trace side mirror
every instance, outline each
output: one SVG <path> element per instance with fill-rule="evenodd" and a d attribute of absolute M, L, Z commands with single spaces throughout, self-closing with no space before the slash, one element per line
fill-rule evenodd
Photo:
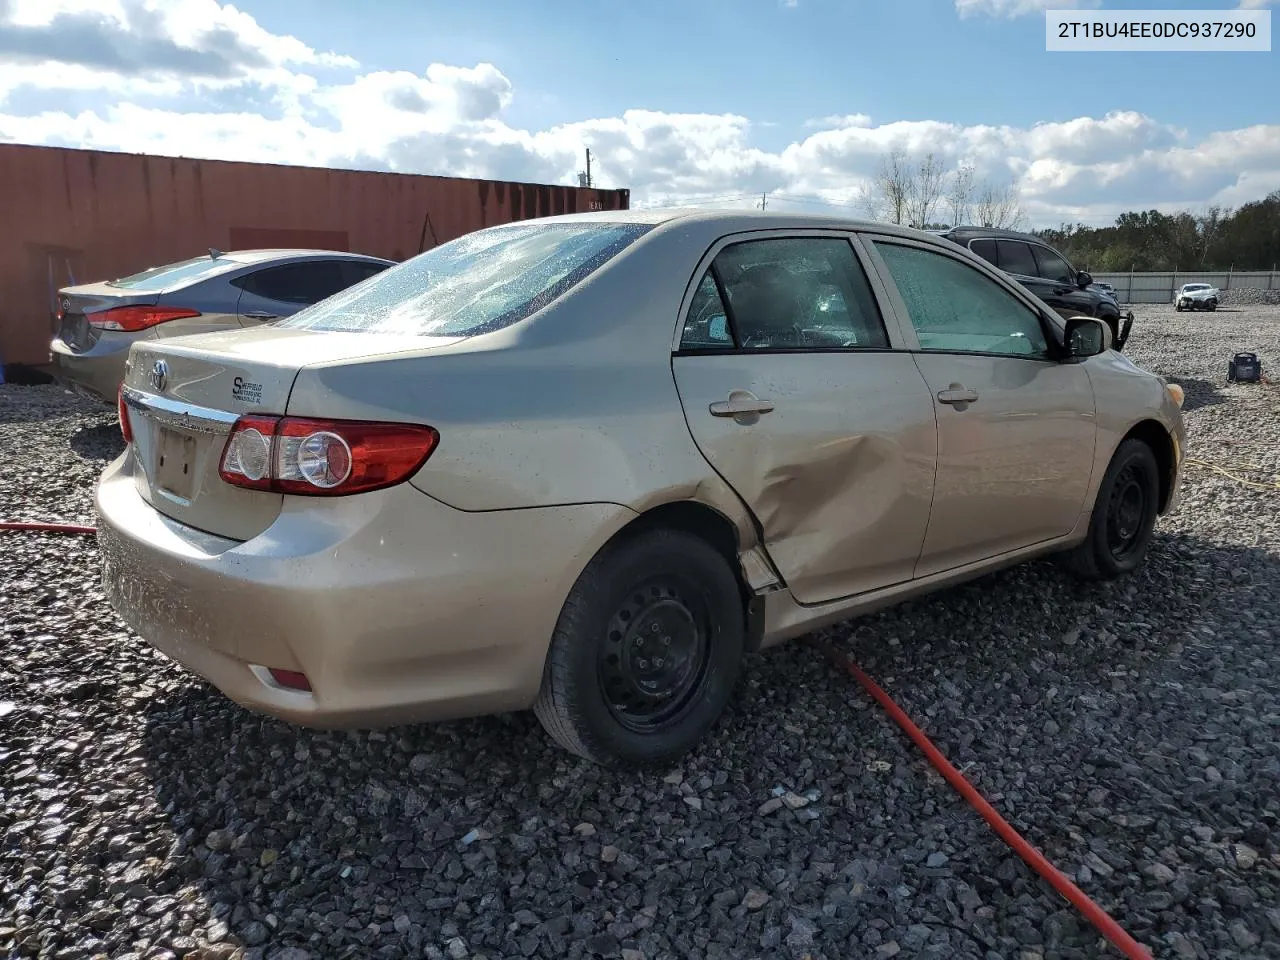
<path fill-rule="evenodd" d="M 1104 321 L 1090 317 L 1074 317 L 1067 320 L 1064 339 L 1068 356 L 1075 360 L 1083 360 L 1103 353 L 1112 347 L 1112 336 L 1110 327 Z"/>
<path fill-rule="evenodd" d="M 1087 288 L 1092 285 L 1094 281 L 1091 275 L 1087 272 L 1082 271 L 1077 274 L 1077 282 L 1079 287 L 1083 289 Z"/>

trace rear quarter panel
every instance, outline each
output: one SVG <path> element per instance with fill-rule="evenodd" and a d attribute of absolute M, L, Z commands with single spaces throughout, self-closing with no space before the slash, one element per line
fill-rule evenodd
<path fill-rule="evenodd" d="M 754 525 L 742 504 L 702 458 L 687 429 L 672 372 L 671 349 L 681 304 L 699 258 L 721 232 L 705 225 L 676 223 L 654 230 L 555 303 L 522 323 L 441 349 L 374 360 L 320 364 L 301 369 L 289 399 L 289 414 L 423 422 L 440 430 L 440 445 L 411 483 L 454 508 L 473 511 L 517 509 L 580 503 L 616 503 L 640 512 L 669 501 L 698 500 L 719 510 L 738 526 L 743 547 L 755 543 Z"/>

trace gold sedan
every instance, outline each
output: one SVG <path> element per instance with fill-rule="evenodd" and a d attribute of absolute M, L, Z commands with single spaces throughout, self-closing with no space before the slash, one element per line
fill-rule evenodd
<path fill-rule="evenodd" d="M 1041 555 L 1058 554 L 1078 576 L 1120 577 L 1144 561 L 1157 517 L 1176 504 L 1184 439 L 1178 392 L 1110 348 L 1110 330 L 1094 318 L 1065 319 L 967 250 L 925 233 L 869 222 L 743 212 L 655 211 L 574 215 L 496 227 L 449 242 L 272 326 L 134 344 L 119 400 L 128 449 L 105 471 L 97 491 L 104 584 L 113 605 L 141 636 L 245 706 L 310 726 L 374 726 L 533 708 L 552 736 L 569 750 L 601 762 L 664 763 L 692 748 L 720 716 L 749 652 L 868 611 Z"/>

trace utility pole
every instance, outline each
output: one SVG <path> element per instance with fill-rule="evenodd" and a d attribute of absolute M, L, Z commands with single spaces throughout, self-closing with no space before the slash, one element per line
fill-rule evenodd
<path fill-rule="evenodd" d="M 588 147 L 585 152 L 586 158 L 586 168 L 585 172 L 579 172 L 578 176 L 579 180 L 579 186 L 582 188 L 591 188 L 593 185 L 591 171 L 591 152 Z"/>
<path fill-rule="evenodd" d="M 760 208 L 763 213 L 767 208 L 767 193 L 762 193 Z"/>

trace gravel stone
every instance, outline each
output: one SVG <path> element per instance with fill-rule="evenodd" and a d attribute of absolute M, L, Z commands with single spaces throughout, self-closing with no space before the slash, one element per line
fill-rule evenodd
<path fill-rule="evenodd" d="M 0 553 L 0 903 L 0 955 L 22 957 L 280 959 L 539 957 L 713 958 L 886 957 L 1077 960 L 1102 955 L 1099 935 L 1004 845 L 850 680 L 800 644 L 755 654 L 728 714 L 676 771 L 611 772 L 578 762 L 552 747 L 531 716 L 513 715 L 376 732 L 307 731 L 244 711 L 140 642 L 104 602 L 93 538 L 4 533 Z M 1094 586 L 1071 582 L 1050 561 L 1026 565 L 822 631 L 888 690 L 1001 812 L 1157 956 L 1280 958 L 1280 501 L 1280 494 L 1189 463 L 1178 513 L 1161 520 L 1148 563 L 1129 579 Z M 1127 356 L 1185 388 L 1189 456 L 1258 483 L 1280 482 L 1280 393 L 1274 385 L 1226 384 L 1226 360 L 1236 351 L 1258 352 L 1271 379 L 1280 371 L 1280 308 L 1227 305 L 1212 315 L 1139 305 Z M 59 388 L 0 385 L 0 518 L 93 523 L 92 484 L 121 445 L 112 410 L 78 400 Z"/>

